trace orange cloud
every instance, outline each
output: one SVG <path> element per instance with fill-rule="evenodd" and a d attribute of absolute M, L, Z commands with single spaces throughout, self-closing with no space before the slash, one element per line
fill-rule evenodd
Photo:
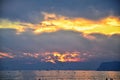
<path fill-rule="evenodd" d="M 80 52 L 66 52 L 62 53 L 58 52 L 45 52 L 43 53 L 33 53 L 35 54 L 29 53 L 24 53 L 23 56 L 28 57 L 32 57 L 38 59 L 40 59 L 40 61 L 47 62 L 57 63 L 56 62 L 56 61 L 63 62 L 78 62 L 86 60 L 83 58 L 81 58 Z"/>
<path fill-rule="evenodd" d="M 63 53 L 55 52 L 46 52 L 44 56 L 45 56 L 44 60 L 43 58 L 42 61 L 55 63 L 56 61 L 65 62 L 77 62 L 82 61 L 84 60 L 80 58 L 80 54 L 77 52 L 67 52 Z"/>
<path fill-rule="evenodd" d="M 16 55 L 18 54 L 14 55 L 11 53 L 0 52 L 0 58 L 34 58 L 40 61 L 41 62 L 49 62 L 53 63 L 60 62 L 81 62 L 87 60 L 87 58 L 91 57 L 89 53 L 85 53 L 81 54 L 81 52 L 75 51 L 69 52 L 67 51 L 63 52 L 59 52 L 55 51 L 51 52 L 45 51 L 47 52 L 43 52 L 31 53 L 23 53 L 20 55 Z"/>
<path fill-rule="evenodd" d="M 0 52 L 0 58 L 8 57 L 9 58 L 13 58 L 15 57 L 7 53 Z"/>

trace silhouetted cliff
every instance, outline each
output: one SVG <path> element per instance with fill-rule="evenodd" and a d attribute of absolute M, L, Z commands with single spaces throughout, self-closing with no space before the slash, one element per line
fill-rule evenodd
<path fill-rule="evenodd" d="M 100 65 L 97 70 L 100 71 L 120 71 L 120 61 L 115 61 L 113 62 L 105 62 Z"/>

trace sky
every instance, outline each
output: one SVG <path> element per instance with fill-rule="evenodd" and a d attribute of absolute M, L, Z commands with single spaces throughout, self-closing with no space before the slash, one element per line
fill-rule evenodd
<path fill-rule="evenodd" d="M 31 58 L 31 57 L 42 62 L 49 62 L 56 63 L 56 61 L 65 62 L 83 62 L 92 61 L 90 62 L 97 61 L 103 62 L 106 61 L 118 61 L 120 56 L 120 49 L 119 51 L 120 45 L 120 12 L 118 8 L 119 8 L 119 0 L 1 0 L 0 5 L 0 55 L 0 59 L 8 58 L 12 59 L 21 58 L 19 59 Z"/>

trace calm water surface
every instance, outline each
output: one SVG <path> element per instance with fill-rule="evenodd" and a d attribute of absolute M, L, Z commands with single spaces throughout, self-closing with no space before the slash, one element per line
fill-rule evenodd
<path fill-rule="evenodd" d="M 35 71 L 0 71 L 0 80 L 106 80 L 106 78 L 113 78 L 113 80 L 120 80 L 120 72 L 118 71 L 79 71 L 75 70 L 77 71 L 73 70 L 71 71 L 67 70 L 69 71 L 60 70 L 56 70 L 50 71 L 52 70 L 48 71 L 41 71 L 37 70 Z"/>

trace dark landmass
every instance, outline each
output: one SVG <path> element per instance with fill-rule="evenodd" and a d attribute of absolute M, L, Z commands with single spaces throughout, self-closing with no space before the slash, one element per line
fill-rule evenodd
<path fill-rule="evenodd" d="M 106 71 L 120 71 L 120 63 L 119 61 L 109 62 L 105 62 L 100 65 L 100 63 L 94 62 L 57 62 L 56 60 L 56 63 L 46 62 L 41 62 L 38 60 L 31 58 L 29 59 L 25 58 L 23 59 L 0 59 L 0 70 L 91 70 Z"/>
<path fill-rule="evenodd" d="M 97 70 L 100 71 L 120 71 L 120 61 L 115 61 L 113 62 L 105 62 L 100 65 Z"/>

